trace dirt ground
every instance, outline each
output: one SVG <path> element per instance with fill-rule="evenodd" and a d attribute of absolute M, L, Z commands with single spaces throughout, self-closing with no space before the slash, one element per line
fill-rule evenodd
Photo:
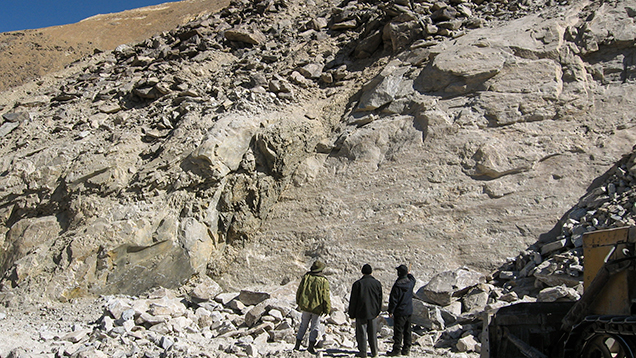
<path fill-rule="evenodd" d="M 53 357 L 58 347 L 70 343 L 60 340 L 65 335 L 78 329 L 86 329 L 102 316 L 102 299 L 82 299 L 66 304 L 55 302 L 32 302 L 16 307 L 4 307 L 0 308 L 0 350 L 0 357 L 7 357 L 12 350 L 23 348 L 22 352 L 31 357 Z"/>
<path fill-rule="evenodd" d="M 186 0 L 131 10 L 118 13 L 97 15 L 76 23 L 39 29 L 0 33 L 0 91 L 19 85 L 48 73 L 59 71 L 69 64 L 96 51 L 109 51 L 121 44 L 141 41 L 161 32 L 167 31 L 203 15 L 216 12 L 228 5 L 228 0 Z"/>

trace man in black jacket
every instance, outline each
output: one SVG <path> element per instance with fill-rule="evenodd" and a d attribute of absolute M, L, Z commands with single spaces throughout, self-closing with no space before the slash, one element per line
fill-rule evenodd
<path fill-rule="evenodd" d="M 356 322 L 356 340 L 358 345 L 359 353 L 355 356 L 362 357 L 367 357 L 367 338 L 370 348 L 372 357 L 376 357 L 378 353 L 377 348 L 377 328 L 376 319 L 381 311 L 382 299 L 382 287 L 380 282 L 371 275 L 372 269 L 369 264 L 365 264 L 362 268 L 363 277 L 358 280 L 353 284 L 351 293 L 348 313 L 350 318 L 355 318 Z"/>
<path fill-rule="evenodd" d="M 392 288 L 389 298 L 388 314 L 394 319 L 394 338 L 393 349 L 386 354 L 390 356 L 409 355 L 411 344 L 411 316 L 413 312 L 413 290 L 416 280 L 405 265 L 399 265 L 397 269 L 398 278 Z M 402 347 L 402 339 L 404 344 Z"/>

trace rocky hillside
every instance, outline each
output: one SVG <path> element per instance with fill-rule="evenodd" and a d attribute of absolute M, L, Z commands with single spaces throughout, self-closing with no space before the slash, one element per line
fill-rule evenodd
<path fill-rule="evenodd" d="M 592 183 L 632 148 L 633 141 L 630 48 L 635 36 L 630 3 L 604 4 L 582 2 L 552 6 L 539 13 L 542 4 L 484 2 L 474 3 L 275 2 L 233 2 L 228 8 L 142 42 L 91 56 L 52 77 L 5 92 L 2 98 L 0 208 L 2 243 L 3 298 L 22 301 L 33 295 L 65 300 L 80 296 L 115 293 L 138 294 L 154 286 L 177 287 L 194 274 L 209 274 L 229 290 L 255 285 L 277 285 L 295 279 L 316 256 L 327 261 L 336 292 L 344 294 L 362 262 L 377 262 L 379 277 L 390 283 L 396 263 L 409 262 L 421 278 L 464 265 L 487 273 L 539 239 L 539 246 L 558 238 L 559 220 L 586 192 Z"/>
<path fill-rule="evenodd" d="M 58 73 L 4 92 L 0 98 L 0 230 L 1 302 L 8 307 L 43 302 L 79 302 L 80 298 L 108 295 L 140 296 L 159 286 L 185 293 L 192 281 L 214 279 L 222 292 L 290 289 L 315 258 L 325 260 L 334 296 L 346 302 L 348 290 L 363 263 L 371 263 L 384 286 L 390 288 L 398 264 L 408 262 L 419 281 L 424 301 L 435 282 L 448 281 L 465 271 L 481 273 L 468 289 L 485 304 L 530 299 L 575 299 L 581 277 L 580 236 L 584 231 L 633 224 L 634 84 L 635 1 L 598 2 L 484 1 L 268 1 L 235 1 L 222 10 L 142 41 L 84 58 Z M 240 350 L 230 342 L 220 351 L 242 356 L 264 328 L 273 335 L 283 320 L 293 331 L 293 307 L 239 303 L 210 295 L 176 307 L 170 294 L 146 297 L 168 301 L 180 322 L 195 317 L 186 310 L 204 307 L 227 332 L 214 331 L 213 337 L 244 339 Z M 457 295 L 453 292 L 426 313 L 422 345 L 435 346 L 440 338 L 455 350 L 458 337 L 479 337 L 476 327 L 444 328 L 440 316 L 473 325 L 474 317 L 463 301 L 459 311 L 448 308 Z M 140 308 L 131 301 L 105 301 L 108 311 L 101 322 L 119 321 L 76 339 L 121 344 L 128 333 L 151 328 L 149 305 L 125 316 L 109 304 Z M 138 343 L 149 341 L 169 352 L 172 337 L 139 334 Z M 543 286 L 559 291 L 556 296 L 538 296 Z M 506 287 L 482 286 L 487 277 Z M 349 330 L 332 338 L 342 346 Z M 505 285 L 510 279 L 531 284 L 527 286 Z M 568 280 L 544 279 L 555 274 Z M 55 351 L 70 356 L 80 351 Z"/>
<path fill-rule="evenodd" d="M 222 0 L 184 0 L 117 13 L 97 15 L 77 23 L 34 30 L 28 30 L 0 33 L 0 90 L 5 90 L 50 73 L 61 70 L 67 65 L 97 51 L 111 51 L 118 45 L 142 41 L 158 33 L 169 31 L 194 19 L 218 11 L 229 3 Z"/>

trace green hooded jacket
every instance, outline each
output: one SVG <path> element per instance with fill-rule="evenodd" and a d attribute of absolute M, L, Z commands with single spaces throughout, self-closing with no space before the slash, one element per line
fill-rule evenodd
<path fill-rule="evenodd" d="M 307 272 L 303 277 L 296 292 L 296 302 L 302 311 L 308 312 L 320 315 L 325 314 L 329 314 L 331 311 L 330 292 L 328 280 L 320 273 Z"/>

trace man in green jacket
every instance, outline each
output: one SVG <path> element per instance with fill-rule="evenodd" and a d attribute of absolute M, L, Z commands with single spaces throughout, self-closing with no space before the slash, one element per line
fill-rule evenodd
<path fill-rule="evenodd" d="M 320 316 L 330 314 L 331 308 L 329 283 L 322 272 L 326 264 L 318 260 L 312 264 L 310 271 L 303 276 L 296 293 L 296 302 L 302 312 L 302 317 L 300 326 L 296 338 L 295 350 L 299 350 L 302 341 L 307 329 L 311 322 L 311 328 L 310 330 L 308 352 L 315 354 L 315 346 L 320 326 Z"/>

